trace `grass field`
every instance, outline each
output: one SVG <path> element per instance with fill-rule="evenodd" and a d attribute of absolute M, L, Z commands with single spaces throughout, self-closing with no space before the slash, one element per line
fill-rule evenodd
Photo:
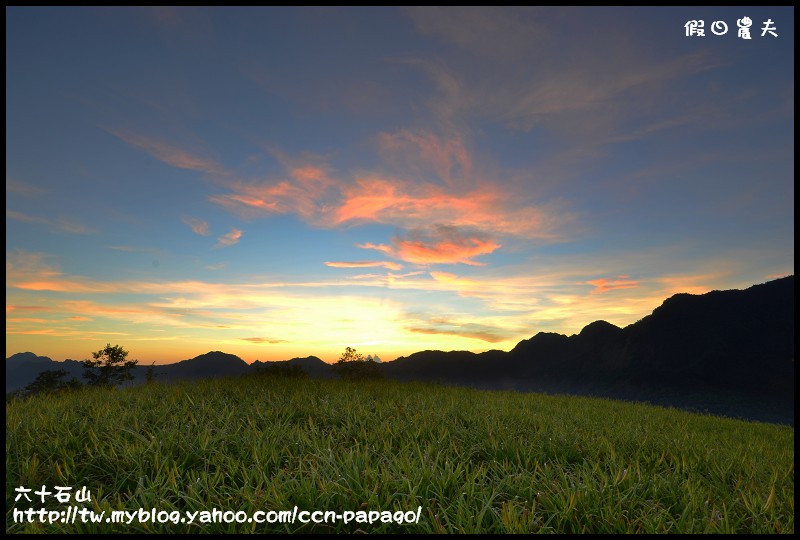
<path fill-rule="evenodd" d="M 344 532 L 503 533 L 512 532 L 601 533 L 794 533 L 794 428 L 730 420 L 654 407 L 596 399 L 468 390 L 424 384 L 245 378 L 162 385 L 156 384 L 123 390 L 84 389 L 71 393 L 12 401 L 6 404 L 6 532 Z M 92 501 L 77 505 L 110 514 L 112 510 L 242 511 L 252 514 L 259 510 L 410 511 L 422 508 L 419 524 L 358 523 L 300 524 L 154 524 L 14 524 L 13 510 L 31 508 L 66 509 L 50 496 L 44 504 L 31 492 L 33 502 L 15 501 L 17 486 L 40 490 L 43 485 L 53 492 L 53 486 L 88 487 Z"/>

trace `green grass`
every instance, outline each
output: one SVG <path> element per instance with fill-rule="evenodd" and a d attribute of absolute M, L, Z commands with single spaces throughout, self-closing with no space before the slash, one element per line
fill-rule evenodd
<path fill-rule="evenodd" d="M 794 533 L 794 428 L 724 419 L 661 408 L 597 399 L 469 390 L 422 384 L 241 378 L 112 390 L 86 389 L 72 393 L 13 401 L 6 404 L 6 527 L 8 532 L 340 532 L 507 533 L 511 532 L 602 533 Z M 218 509 L 252 513 L 258 510 L 364 510 L 422 510 L 419 524 L 231 524 L 185 525 L 138 523 L 128 525 L 60 524 L 14 524 L 13 508 L 66 508 L 54 501 L 15 504 L 15 486 L 37 489 L 43 486 L 87 486 L 93 499 L 84 506 L 99 511 L 148 509 L 191 511 Z"/>

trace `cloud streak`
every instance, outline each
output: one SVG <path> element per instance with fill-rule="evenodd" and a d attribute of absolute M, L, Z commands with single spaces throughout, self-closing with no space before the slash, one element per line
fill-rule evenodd
<path fill-rule="evenodd" d="M 50 221 L 48 219 L 38 216 L 34 216 L 20 212 L 10 210 L 6 208 L 6 217 L 13 220 L 18 221 L 25 223 L 40 224 L 50 224 Z"/>
<path fill-rule="evenodd" d="M 129 130 L 105 127 L 106 131 L 128 144 L 144 151 L 156 159 L 173 167 L 201 172 L 213 175 L 228 175 L 227 171 L 213 159 L 199 155 L 157 139 L 139 134 Z"/>
<path fill-rule="evenodd" d="M 25 223 L 46 225 L 56 232 L 62 232 L 70 234 L 88 235 L 96 232 L 95 230 L 80 223 L 66 218 L 62 218 L 56 221 L 51 220 L 40 216 L 35 216 L 6 209 L 6 217 L 13 220 Z"/>
<path fill-rule="evenodd" d="M 282 339 L 278 339 L 259 337 L 248 337 L 244 338 L 239 338 L 242 340 L 258 344 L 272 344 L 287 343 L 287 341 Z"/>
<path fill-rule="evenodd" d="M 31 198 L 37 197 L 49 191 L 49 190 L 32 185 L 27 183 L 21 182 L 13 178 L 6 177 L 6 193 L 11 195 L 11 193 Z"/>
<path fill-rule="evenodd" d="M 622 275 L 614 279 L 601 278 L 599 279 L 588 281 L 585 283 L 595 287 L 591 292 L 594 294 L 601 294 L 609 291 L 621 289 L 628 289 L 640 286 L 637 281 L 629 279 L 629 276 Z"/>
<path fill-rule="evenodd" d="M 517 332 L 510 331 L 499 327 L 477 323 L 461 323 L 449 320 L 445 318 L 437 318 L 421 324 L 406 326 L 406 330 L 413 333 L 435 335 L 448 335 L 461 337 L 478 340 L 490 343 L 497 343 L 502 342 L 514 337 Z"/>
<path fill-rule="evenodd" d="M 343 261 L 329 261 L 324 263 L 327 266 L 335 268 L 367 268 L 380 267 L 392 270 L 398 271 L 402 269 L 404 265 L 388 261 L 351 261 L 347 262 Z"/>

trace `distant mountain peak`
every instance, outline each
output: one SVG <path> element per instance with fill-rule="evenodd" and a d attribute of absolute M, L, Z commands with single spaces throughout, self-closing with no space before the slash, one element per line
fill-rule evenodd
<path fill-rule="evenodd" d="M 39 356 L 32 352 L 22 352 L 14 354 L 6 359 L 7 366 L 12 365 L 16 365 L 26 363 L 47 363 L 54 361 L 48 357 L 43 356 Z"/>
<path fill-rule="evenodd" d="M 246 362 L 236 355 L 219 351 L 210 351 L 188 360 L 184 360 L 183 362 L 198 362 L 207 363 L 211 362 L 216 363 L 239 363 L 246 364 Z"/>

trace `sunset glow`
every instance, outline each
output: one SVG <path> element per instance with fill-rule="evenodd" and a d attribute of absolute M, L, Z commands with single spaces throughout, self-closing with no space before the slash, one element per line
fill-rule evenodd
<path fill-rule="evenodd" d="M 57 360 L 85 358 L 107 343 L 123 345 L 141 364 L 175 362 L 218 349 L 250 362 L 314 355 L 332 363 L 347 345 L 388 360 L 422 350 L 506 350 L 541 331 L 574 334 L 598 318 L 623 327 L 647 315 L 671 294 L 745 287 L 794 272 L 793 8 L 445 8 L 283 8 L 35 8 L 7 7 L 6 280 L 6 356 L 28 350 Z M 755 21 L 752 41 L 726 36 L 685 37 L 684 24 L 690 19 L 734 21 L 746 14 Z M 755 26 L 770 17 L 779 35 L 761 37 Z"/>

